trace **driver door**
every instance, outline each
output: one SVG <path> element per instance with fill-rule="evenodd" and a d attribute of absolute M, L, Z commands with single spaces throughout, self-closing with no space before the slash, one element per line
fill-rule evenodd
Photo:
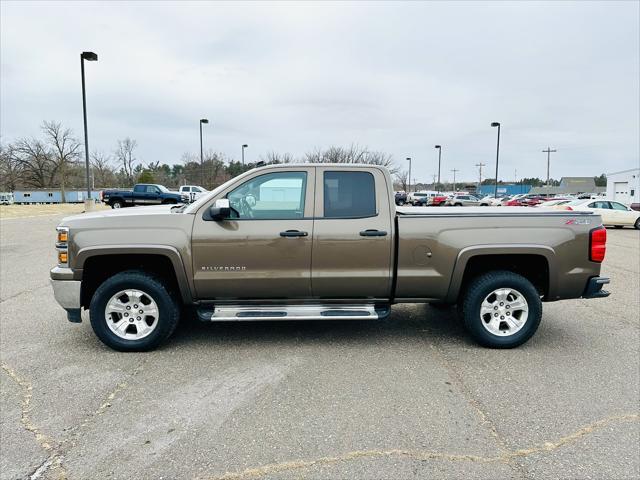
<path fill-rule="evenodd" d="M 309 298 L 311 294 L 311 255 L 313 231 L 315 169 L 311 166 L 298 168 L 270 170 L 268 174 L 260 171 L 239 180 L 198 211 L 193 227 L 192 244 L 194 284 L 198 298 L 208 300 Z M 219 221 L 207 220 L 203 215 L 217 198 L 228 198 L 232 209 L 231 218 Z"/>

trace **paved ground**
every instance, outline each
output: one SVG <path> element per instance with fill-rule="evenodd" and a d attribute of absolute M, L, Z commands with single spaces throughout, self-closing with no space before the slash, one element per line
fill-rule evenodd
<path fill-rule="evenodd" d="M 397 305 L 388 321 L 347 323 L 204 324 L 184 322 L 166 347 L 148 354 L 120 354 L 105 348 L 93 335 L 88 323 L 68 324 L 63 311 L 55 304 L 48 282 L 48 270 L 54 262 L 54 229 L 59 216 L 1 220 L 0 371 L 0 478 L 145 479 L 360 478 L 640 478 L 639 378 L 640 374 L 640 231 L 611 230 L 604 272 L 612 277 L 612 297 L 597 301 L 577 300 L 545 305 L 545 317 L 538 333 L 526 346 L 510 351 L 486 350 L 473 345 L 450 313 L 441 313 L 427 306 Z"/>
<path fill-rule="evenodd" d="M 30 204 L 20 205 L 16 204 L 10 205 L 0 205 L 0 219 L 5 219 L 24 218 L 45 216 L 54 215 L 69 215 L 82 213 L 85 207 L 83 203 L 77 203 L 75 204 Z M 92 208 L 101 210 L 110 208 L 106 205 L 99 203 Z"/>

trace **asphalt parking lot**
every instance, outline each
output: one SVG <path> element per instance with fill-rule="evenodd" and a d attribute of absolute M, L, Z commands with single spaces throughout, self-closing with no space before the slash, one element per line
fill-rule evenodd
<path fill-rule="evenodd" d="M 398 305 L 387 321 L 365 322 L 206 324 L 183 322 L 172 339 L 157 352 L 126 355 L 109 350 L 95 338 L 88 322 L 70 324 L 54 300 L 47 273 L 54 262 L 54 228 L 61 216 L 1 220 L 0 293 L 0 421 L 0 478 L 140 479 L 385 478 L 640 478 L 640 231 L 611 229 L 603 272 L 612 278 L 609 299 L 577 300 L 546 304 L 542 325 L 530 343 L 511 351 L 486 350 L 473 345 L 450 310 L 443 312 L 424 305 Z"/>

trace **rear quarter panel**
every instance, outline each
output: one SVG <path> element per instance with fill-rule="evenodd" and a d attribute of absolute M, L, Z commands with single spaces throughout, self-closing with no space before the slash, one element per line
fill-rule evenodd
<path fill-rule="evenodd" d="M 476 255 L 517 254 L 541 255 L 541 261 L 547 260 L 549 273 L 549 287 L 545 300 L 580 297 L 589 278 L 600 273 L 600 264 L 589 261 L 589 231 L 602 223 L 598 216 L 567 212 L 535 212 L 495 207 L 490 212 L 485 206 L 481 212 L 474 208 L 462 210 L 458 207 L 454 212 L 449 209 L 439 208 L 437 213 L 421 215 L 399 215 L 398 220 L 399 237 L 396 297 L 398 301 L 409 299 L 433 299 L 455 301 L 459 291 L 467 262 Z"/>

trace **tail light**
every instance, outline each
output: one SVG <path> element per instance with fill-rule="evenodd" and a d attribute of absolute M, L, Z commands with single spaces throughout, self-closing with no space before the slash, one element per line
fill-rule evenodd
<path fill-rule="evenodd" d="M 101 201 L 104 199 L 104 192 L 102 189 L 99 193 L 99 197 Z"/>
<path fill-rule="evenodd" d="M 606 246 L 606 240 L 607 234 L 606 229 L 602 226 L 590 230 L 589 251 L 589 257 L 590 261 L 601 263 L 605 258 Z"/>

